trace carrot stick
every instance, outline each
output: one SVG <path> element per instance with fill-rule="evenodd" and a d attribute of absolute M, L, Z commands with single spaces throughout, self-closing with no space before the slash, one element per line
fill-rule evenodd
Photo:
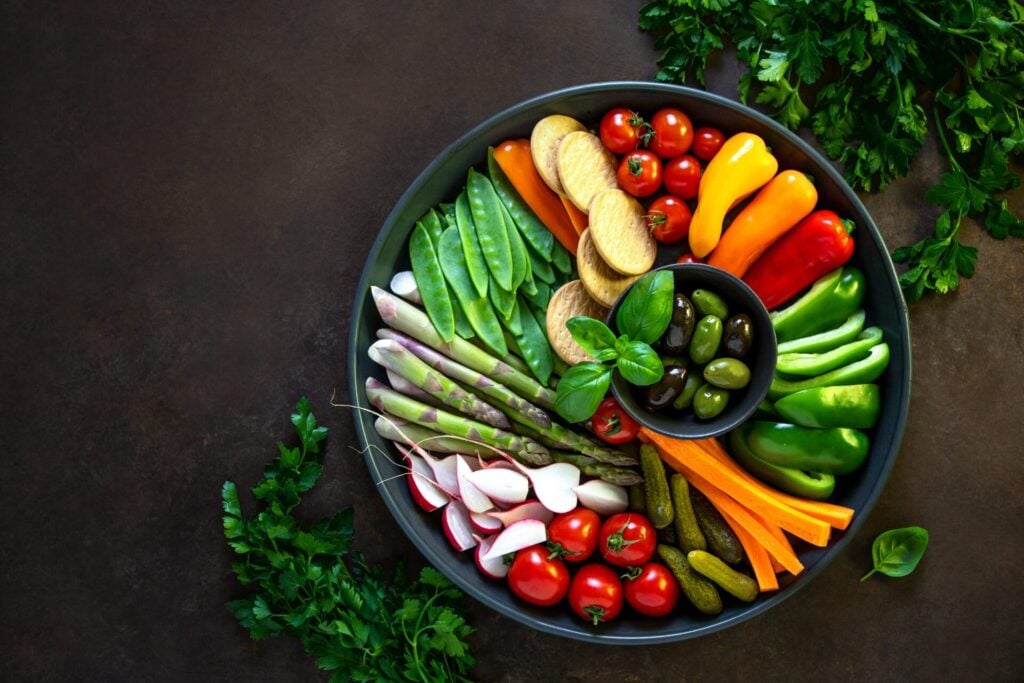
<path fill-rule="evenodd" d="M 524 139 L 505 141 L 494 148 L 494 158 L 522 198 L 565 248 L 573 254 L 577 251 L 579 236 L 559 196 L 548 187 L 537 171 L 532 158 L 529 141 Z"/>
<path fill-rule="evenodd" d="M 823 521 L 840 530 L 845 530 L 850 524 L 856 511 L 847 507 L 820 501 L 815 501 L 794 496 L 777 490 L 765 484 L 751 475 L 734 460 L 716 439 L 705 439 L 694 442 L 700 444 L 702 448 L 717 460 L 737 473 L 767 495 L 771 495 L 791 507 Z"/>
<path fill-rule="evenodd" d="M 754 514 L 755 519 L 763 526 L 790 551 L 793 552 L 793 549 L 787 537 L 780 527 L 769 522 L 759 515 Z M 783 571 L 784 567 L 772 556 L 771 558 L 773 566 L 777 573 Z"/>
<path fill-rule="evenodd" d="M 565 197 L 560 197 L 562 203 L 577 233 L 581 235 L 584 230 L 588 227 L 589 220 L 587 215 L 578 209 L 572 201 Z"/>
<path fill-rule="evenodd" d="M 747 530 L 728 514 L 719 510 L 725 520 L 733 530 L 742 545 L 753 570 L 761 592 L 778 590 L 779 586 L 773 564 L 773 558 L 754 538 Z"/>
<path fill-rule="evenodd" d="M 664 460 L 671 466 L 684 473 L 688 471 L 698 474 L 751 511 L 759 513 L 792 534 L 822 548 L 827 545 L 831 530 L 829 524 L 786 505 L 774 496 L 765 492 L 708 453 L 699 445 L 691 441 L 673 439 L 645 428 L 641 431 L 658 447 Z"/>

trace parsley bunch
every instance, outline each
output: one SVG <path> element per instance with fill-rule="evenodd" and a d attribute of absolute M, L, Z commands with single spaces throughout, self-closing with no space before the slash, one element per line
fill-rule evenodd
<path fill-rule="evenodd" d="M 368 564 L 361 554 L 350 550 L 354 527 L 351 507 L 304 530 L 291 513 L 300 503 L 300 495 L 312 489 L 322 471 L 320 447 L 328 432 L 317 425 L 306 398 L 302 398 L 291 418 L 301 445 L 291 449 L 278 442 L 279 456 L 266 467 L 262 480 L 251 490 L 264 509 L 247 519 L 242 515 L 235 483 L 229 481 L 223 485 L 224 532 L 230 547 L 242 558 L 232 566 L 240 583 L 256 587 L 248 596 L 227 603 L 230 610 L 255 640 L 283 634 L 297 638 L 322 670 L 336 671 L 331 681 L 431 681 L 469 680 L 465 674 L 474 663 L 465 640 L 472 631 L 460 614 L 464 595 L 437 571 L 427 567 L 412 581 L 400 565 L 390 577 L 381 567 Z"/>
<path fill-rule="evenodd" d="M 690 74 L 702 85 L 708 57 L 730 41 L 748 68 L 739 81 L 739 97 L 746 103 L 756 84 L 755 102 L 769 106 L 777 120 L 792 129 L 809 124 L 827 154 L 842 164 L 849 184 L 864 190 L 882 189 L 891 181 L 906 174 L 923 141 L 931 120 L 950 167 L 924 199 L 943 208 L 931 237 L 893 252 L 894 260 L 909 264 L 899 281 L 909 302 L 929 291 L 944 293 L 957 289 L 960 276 L 972 277 L 978 250 L 959 240 L 964 217 L 977 219 L 995 239 L 1024 236 L 1024 221 L 1012 214 L 999 193 L 1019 185 L 1019 176 L 1009 171 L 1009 155 L 1024 152 L 1024 6 L 1013 0 L 753 0 L 654 0 L 640 11 L 639 28 L 659 35 L 659 80 L 684 82 Z"/>

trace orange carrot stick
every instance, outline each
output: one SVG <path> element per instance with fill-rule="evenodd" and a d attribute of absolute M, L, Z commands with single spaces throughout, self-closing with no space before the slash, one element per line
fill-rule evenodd
<path fill-rule="evenodd" d="M 589 221 L 588 216 L 577 208 L 567 197 L 560 197 L 562 203 L 577 233 L 581 235 L 583 231 L 587 229 Z"/>
<path fill-rule="evenodd" d="M 529 141 L 524 139 L 506 141 L 494 148 L 494 158 L 522 198 L 565 248 L 573 254 L 577 251 L 579 235 L 564 207 L 560 198 L 545 183 L 537 171 L 532 158 Z"/>
<path fill-rule="evenodd" d="M 742 545 L 753 570 L 761 592 L 778 590 L 779 586 L 772 560 L 775 559 L 756 540 L 747 530 L 728 514 L 719 510 L 725 520 L 733 530 Z"/>
<path fill-rule="evenodd" d="M 755 519 L 763 526 L 781 543 L 792 553 L 793 549 L 788 538 L 779 526 L 769 522 L 759 515 L 754 514 Z M 772 556 L 771 558 L 773 566 L 777 573 L 783 571 L 784 567 Z"/>

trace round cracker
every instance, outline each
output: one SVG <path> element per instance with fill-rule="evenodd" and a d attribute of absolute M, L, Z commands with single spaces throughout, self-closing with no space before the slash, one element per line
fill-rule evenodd
<path fill-rule="evenodd" d="M 623 275 L 641 275 L 652 268 L 657 254 L 657 245 L 648 227 L 643 208 L 638 201 L 619 188 L 597 193 L 592 203 L 589 218 L 589 230 L 591 239 L 598 252 L 609 267 Z"/>
<path fill-rule="evenodd" d="M 587 316 L 604 322 L 609 310 L 603 307 L 590 296 L 579 280 L 574 280 L 567 283 L 557 290 L 549 301 L 546 317 L 546 331 L 552 347 L 565 362 L 571 365 L 594 359 L 575 342 L 566 326 L 566 321 L 575 316 Z"/>
<path fill-rule="evenodd" d="M 623 291 L 641 276 L 625 276 L 615 271 L 608 266 L 597 251 L 590 236 L 589 228 L 580 235 L 577 253 L 577 266 L 581 282 L 592 298 L 605 307 L 612 307 Z"/>
<path fill-rule="evenodd" d="M 571 132 L 564 136 L 558 149 L 557 165 L 559 178 L 565 195 L 584 213 L 589 213 L 592 200 L 600 191 L 618 187 L 614 157 L 604 146 L 599 137 L 589 132 Z"/>
<path fill-rule="evenodd" d="M 559 180 L 557 165 L 558 152 L 562 139 L 569 133 L 587 130 L 583 124 L 575 119 L 562 115 L 550 115 L 537 122 L 533 129 L 530 140 L 531 155 L 538 172 L 546 184 L 555 192 L 562 195 L 564 191 Z"/>

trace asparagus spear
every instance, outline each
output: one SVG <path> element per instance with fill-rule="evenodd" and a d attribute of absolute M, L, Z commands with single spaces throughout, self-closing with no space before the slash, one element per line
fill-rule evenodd
<path fill-rule="evenodd" d="M 451 379 L 473 389 L 481 394 L 498 402 L 501 410 L 512 419 L 545 429 L 551 425 L 551 417 L 545 410 L 522 398 L 505 386 L 466 366 L 461 364 L 408 336 L 389 329 L 382 329 L 377 332 L 377 338 L 395 341 L 410 351 L 427 364 Z"/>
<path fill-rule="evenodd" d="M 516 370 L 473 344 L 456 336 L 450 343 L 445 343 L 422 310 L 377 287 L 372 287 L 371 291 L 379 313 L 386 324 L 409 335 L 467 366 L 505 385 L 523 397 L 546 408 L 554 408 L 554 392 L 540 384 L 527 374 Z"/>
<path fill-rule="evenodd" d="M 622 451 L 602 446 L 579 434 L 554 422 L 548 430 L 540 430 L 531 425 L 520 423 L 513 425 L 513 430 L 519 433 L 534 439 L 551 448 L 574 451 L 609 465 L 630 466 L 638 464 L 636 458 Z"/>
<path fill-rule="evenodd" d="M 621 468 L 599 462 L 587 456 L 552 451 L 551 456 L 554 462 L 563 462 L 575 465 L 584 475 L 596 477 L 608 482 L 622 486 L 629 486 L 640 483 L 644 480 L 638 471 Z"/>
<path fill-rule="evenodd" d="M 502 412 L 461 387 L 426 363 L 398 342 L 390 340 L 379 340 L 369 347 L 368 354 L 372 360 L 409 381 L 417 388 L 454 409 L 487 424 L 506 430 L 510 427 L 509 421 Z M 420 398 L 412 394 L 412 398 Z M 400 389 L 392 384 L 393 388 Z"/>
<path fill-rule="evenodd" d="M 545 447 L 529 438 L 517 435 L 428 405 L 398 393 L 372 377 L 366 380 L 366 392 L 368 400 L 380 411 L 389 413 L 431 429 L 485 443 L 502 450 L 530 465 L 545 465 L 551 462 L 550 454 Z"/>
<path fill-rule="evenodd" d="M 388 415 L 377 418 L 374 423 L 377 433 L 383 438 L 405 445 L 411 440 L 425 450 L 441 453 L 458 453 L 465 454 L 479 451 L 480 456 L 486 458 L 497 455 L 488 449 L 480 449 L 468 442 L 436 432 L 432 430 L 394 416 Z"/>

